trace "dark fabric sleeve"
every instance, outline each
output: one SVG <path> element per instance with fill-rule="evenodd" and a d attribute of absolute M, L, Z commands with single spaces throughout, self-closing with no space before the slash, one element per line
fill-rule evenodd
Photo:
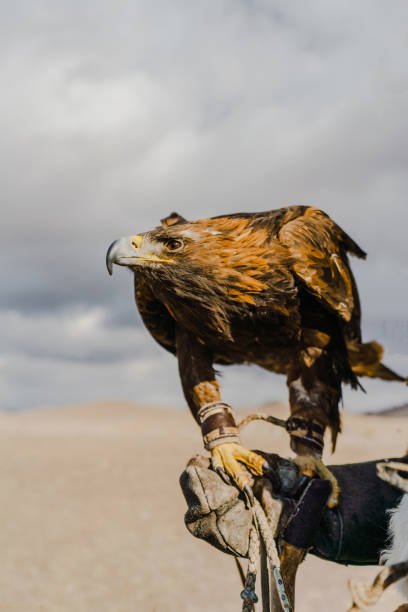
<path fill-rule="evenodd" d="M 402 496 L 402 492 L 381 479 L 377 477 L 376 464 L 387 459 L 340 466 L 330 466 L 330 470 L 337 479 L 341 489 L 341 502 L 339 508 L 332 510 L 326 508 L 323 513 L 321 523 L 313 541 L 312 554 L 344 564 L 363 565 L 378 565 L 381 552 L 386 548 L 387 544 L 388 511 L 396 507 Z M 388 460 L 408 463 L 408 457 Z"/>

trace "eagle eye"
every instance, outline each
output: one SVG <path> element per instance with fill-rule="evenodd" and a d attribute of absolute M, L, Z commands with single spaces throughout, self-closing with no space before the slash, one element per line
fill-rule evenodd
<path fill-rule="evenodd" d="M 179 251 L 183 248 L 184 244 L 182 240 L 174 238 L 172 238 L 165 241 L 165 245 L 168 250 L 174 252 Z"/>

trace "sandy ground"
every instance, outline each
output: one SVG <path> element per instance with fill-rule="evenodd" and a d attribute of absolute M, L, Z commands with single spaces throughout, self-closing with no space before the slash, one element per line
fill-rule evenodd
<path fill-rule="evenodd" d="M 1 469 L 0 506 L 0 610 L 6 612 L 69 612 L 204 611 L 235 612 L 240 609 L 240 586 L 233 560 L 190 536 L 183 524 L 185 505 L 177 480 L 188 458 L 201 449 L 200 435 L 188 412 L 124 405 L 98 405 L 98 406 L 51 409 L 20 414 L 0 414 L 0 463 Z M 344 431 L 336 455 L 336 462 L 368 459 L 400 454 L 405 450 L 408 420 L 402 418 L 344 415 Z M 377 569 L 342 567 L 309 557 L 300 569 L 297 612 L 344 612 L 350 603 L 346 583 L 349 577 L 372 578 Z M 245 435 L 246 445 L 288 454 L 286 433 L 267 424 L 252 424 Z M 390 612 L 401 601 L 396 590 L 391 589 L 374 610 Z M 287 413 L 282 407 L 276 406 L 271 410 L 279 416 Z"/>

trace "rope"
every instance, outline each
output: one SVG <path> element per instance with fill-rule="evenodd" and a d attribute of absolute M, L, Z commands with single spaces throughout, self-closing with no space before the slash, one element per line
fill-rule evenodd
<path fill-rule="evenodd" d="M 254 606 L 258 601 L 258 598 L 255 592 L 255 585 L 258 568 L 259 556 L 260 542 L 255 525 L 253 524 L 250 531 L 249 536 L 248 559 L 249 559 L 247 572 L 245 579 L 244 588 L 241 594 L 241 598 L 243 599 L 242 612 L 253 612 Z"/>
<path fill-rule="evenodd" d="M 277 521 L 271 530 L 265 513 L 261 505 L 255 497 L 254 502 L 254 512 L 256 520 L 258 532 L 263 541 L 272 573 L 275 581 L 276 587 L 283 610 L 288 611 L 290 610 L 290 606 L 288 597 L 286 593 L 285 588 L 280 569 L 280 561 L 274 537 L 278 526 Z"/>
<path fill-rule="evenodd" d="M 248 567 L 241 598 L 243 599 L 242 612 L 253 612 L 255 604 L 259 600 L 254 590 L 261 552 L 261 542 L 262 542 L 282 607 L 285 612 L 290 612 L 291 608 L 282 577 L 280 567 L 280 561 L 275 540 L 275 536 L 278 526 L 280 511 L 276 511 L 276 504 L 268 490 L 270 499 L 266 502 L 266 513 L 257 499 L 253 496 L 252 489 L 245 491 L 247 499 L 248 506 L 252 511 L 252 517 L 253 523 L 249 535 L 248 558 Z M 265 421 L 287 430 L 287 421 L 264 413 L 253 413 L 241 420 L 237 426 L 240 431 L 251 422 L 257 420 Z M 268 610 L 270 602 L 268 602 Z"/>
<path fill-rule="evenodd" d="M 256 577 L 259 563 L 261 540 L 265 548 L 266 554 L 275 583 L 277 591 L 282 607 L 285 612 L 289 612 L 291 608 L 282 577 L 280 569 L 280 561 L 274 537 L 277 529 L 278 524 L 279 514 L 277 513 L 267 515 L 257 499 L 253 498 L 251 506 L 253 517 L 253 524 L 250 532 L 248 554 L 248 568 L 245 583 L 245 587 L 241 594 L 243 601 L 242 612 L 252 612 L 254 605 L 258 600 L 255 590 Z"/>

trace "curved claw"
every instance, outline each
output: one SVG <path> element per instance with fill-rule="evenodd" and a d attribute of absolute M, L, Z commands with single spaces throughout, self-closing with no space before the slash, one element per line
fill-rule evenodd
<path fill-rule="evenodd" d="M 264 458 L 249 450 L 237 443 L 229 442 L 214 447 L 211 451 L 212 468 L 221 476 L 225 482 L 225 474 L 239 489 L 244 491 L 246 487 L 250 488 L 253 482 L 252 475 L 262 475 L 264 467 L 266 463 Z"/>

